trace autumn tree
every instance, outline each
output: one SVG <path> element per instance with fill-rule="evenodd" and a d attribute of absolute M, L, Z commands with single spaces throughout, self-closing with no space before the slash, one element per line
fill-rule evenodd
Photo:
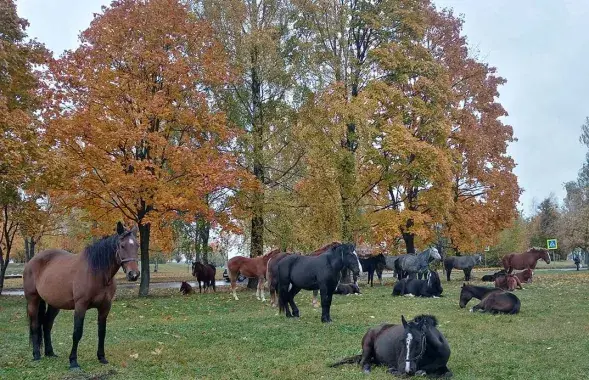
<path fill-rule="evenodd" d="M 59 190 L 69 195 L 72 204 L 82 205 L 100 225 L 108 225 L 119 217 L 139 225 L 142 275 L 139 294 L 148 295 L 150 236 L 161 231 L 170 239 L 171 222 L 185 215 L 201 215 L 206 218 L 215 217 L 206 201 L 207 195 L 225 187 L 239 187 L 243 178 L 228 147 L 237 135 L 227 125 L 225 115 L 219 111 L 210 95 L 212 89 L 231 82 L 224 53 L 208 23 L 193 17 L 186 5 L 176 0 L 119 0 L 104 8 L 80 37 L 80 46 L 53 63 L 47 79 L 50 103 L 45 114 L 48 132 L 58 152 L 65 157 L 63 170 L 70 174 L 71 180 Z"/>
<path fill-rule="evenodd" d="M 26 29 L 28 22 L 17 15 L 15 3 L 11 0 L 0 0 L 0 294 L 3 288 L 4 278 L 12 249 L 20 227 L 31 217 L 30 211 L 34 206 L 35 199 L 26 193 L 34 179 L 40 172 L 43 147 L 39 143 L 38 127 L 34 114 L 39 106 L 38 88 L 39 82 L 36 68 L 45 62 L 48 53 L 41 45 L 34 41 L 27 40 Z"/>
<path fill-rule="evenodd" d="M 452 199 L 448 213 L 444 219 L 444 234 L 448 237 L 452 249 L 458 254 L 462 252 L 473 252 L 493 243 L 498 233 L 509 225 L 516 215 L 516 205 L 520 192 L 513 170 L 515 165 L 512 158 L 507 154 L 507 145 L 514 141 L 512 128 L 501 121 L 502 117 L 507 116 L 507 112 L 497 100 L 499 86 L 505 83 L 504 79 L 496 75 L 496 69 L 474 58 L 462 32 L 463 20 L 454 16 L 451 11 L 437 11 L 429 9 L 425 45 L 436 60 L 446 68 L 448 75 L 451 92 L 449 113 L 452 125 L 448 140 L 448 145 L 452 152 Z"/>

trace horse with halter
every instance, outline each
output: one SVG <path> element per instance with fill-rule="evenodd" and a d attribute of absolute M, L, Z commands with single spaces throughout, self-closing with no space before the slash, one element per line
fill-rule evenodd
<path fill-rule="evenodd" d="M 522 270 L 530 268 L 530 269 L 535 270 L 538 260 L 542 259 L 548 264 L 550 264 L 550 257 L 547 249 L 541 248 L 537 248 L 535 247 L 530 249 L 526 252 L 521 254 L 517 254 L 513 253 L 505 255 L 502 259 L 502 263 L 505 270 L 509 273 L 511 273 L 513 269 Z"/>
<path fill-rule="evenodd" d="M 471 272 L 474 266 L 482 263 L 482 256 L 479 254 L 471 256 L 449 256 L 444 259 L 444 267 L 446 271 L 447 281 L 450 281 L 451 272 L 453 268 L 462 269 L 464 273 L 465 277 L 465 281 L 470 281 L 471 277 Z"/>
<path fill-rule="evenodd" d="M 370 373 L 372 365 L 383 365 L 388 367 L 388 372 L 396 376 L 407 375 L 425 375 L 439 377 L 451 377 L 452 373 L 447 366 L 451 351 L 447 340 L 437 327 L 437 319 L 430 315 L 420 315 L 408 323 L 402 315 L 401 319 L 402 325 L 386 324 L 370 329 L 364 336 L 362 340 L 362 354 L 343 359 L 329 367 L 335 367 L 345 364 L 360 364 L 365 373 Z"/>
<path fill-rule="evenodd" d="M 403 279 L 395 284 L 392 293 L 393 296 L 404 295 L 409 295 L 421 297 L 440 297 L 443 291 L 439 277 L 436 271 L 429 271 L 426 280 L 423 280 L 408 278 Z"/>
<path fill-rule="evenodd" d="M 301 289 L 321 291 L 322 322 L 331 322 L 330 309 L 333 294 L 341 277 L 341 272 L 345 267 L 358 277 L 361 267 L 353 244 L 338 244 L 327 251 L 317 256 L 287 255 L 277 265 L 279 300 L 279 308 L 280 312 L 284 311 L 287 317 L 299 317 L 299 311 L 293 299 Z M 289 305 L 292 311 L 289 310 Z"/>
<path fill-rule="evenodd" d="M 268 261 L 272 258 L 280 253 L 280 250 L 276 249 L 264 255 L 253 258 L 249 258 L 241 256 L 237 256 L 230 259 L 227 264 L 227 267 L 230 279 L 232 292 L 235 300 L 239 300 L 236 293 L 236 281 L 239 275 L 240 274 L 248 278 L 258 278 L 258 283 L 256 293 L 257 299 L 265 302 L 264 287 L 264 280 L 266 276 Z"/>
<path fill-rule="evenodd" d="M 81 254 L 75 255 L 63 250 L 55 249 L 46 250 L 34 256 L 25 266 L 23 274 L 24 290 L 27 303 L 30 331 L 30 339 L 33 345 L 33 360 L 40 360 L 40 347 L 44 344 L 45 357 L 55 356 L 52 345 L 51 332 L 55 318 L 61 309 L 74 310 L 74 322 L 73 343 L 69 358 L 70 370 L 79 368 L 77 357 L 78 344 L 82 337 L 86 311 L 90 308 L 98 308 L 98 344 L 97 357 L 100 363 L 107 364 L 104 348 L 107 319 L 116 289 L 115 275 L 122 266 L 128 281 L 136 281 L 140 275 L 137 263 L 138 244 L 136 235 L 137 227 L 127 231 L 119 221 L 115 234 L 88 245 Z"/>
<path fill-rule="evenodd" d="M 198 261 L 194 261 L 192 265 L 192 274 L 197 280 L 199 288 L 199 293 L 202 293 L 201 283 L 202 281 L 205 293 L 208 288 L 212 287 L 216 293 L 215 275 L 216 277 L 216 268 L 211 264 L 204 264 Z"/>
<path fill-rule="evenodd" d="M 441 257 L 436 247 L 431 247 L 416 255 L 410 254 L 399 255 L 394 264 L 399 280 L 400 280 L 406 277 L 410 277 L 415 278 L 415 274 L 419 274 L 419 278 L 421 279 L 422 275 L 428 272 L 430 263 L 436 260 L 441 260 Z"/>

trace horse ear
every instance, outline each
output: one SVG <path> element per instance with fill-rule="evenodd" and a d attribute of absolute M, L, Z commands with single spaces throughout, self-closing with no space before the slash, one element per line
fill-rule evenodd
<path fill-rule="evenodd" d="M 117 223 L 117 234 L 122 235 L 125 231 L 125 229 L 121 221 L 120 221 L 118 222 Z"/>
<path fill-rule="evenodd" d="M 138 228 L 136 224 L 130 231 L 131 233 L 136 234 L 138 230 Z"/>
<path fill-rule="evenodd" d="M 401 321 L 402 319 L 402 323 L 405 329 L 406 327 L 407 329 L 408 324 L 404 316 L 402 314 Z"/>

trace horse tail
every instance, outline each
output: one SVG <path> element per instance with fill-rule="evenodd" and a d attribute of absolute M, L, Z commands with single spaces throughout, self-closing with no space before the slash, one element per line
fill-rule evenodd
<path fill-rule="evenodd" d="M 346 364 L 359 364 L 361 360 L 362 356 L 363 355 L 355 355 L 350 357 L 341 360 L 333 364 L 329 365 L 330 368 L 332 368 L 340 366 Z"/>

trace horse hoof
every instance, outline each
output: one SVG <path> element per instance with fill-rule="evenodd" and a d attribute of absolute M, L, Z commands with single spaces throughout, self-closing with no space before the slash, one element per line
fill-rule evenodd
<path fill-rule="evenodd" d="M 41 358 L 40 354 L 39 356 L 35 356 L 33 357 L 33 361 L 39 361 Z"/>
<path fill-rule="evenodd" d="M 420 370 L 416 372 L 415 375 L 415 376 L 419 376 L 421 377 L 426 376 L 426 372 L 424 370 Z"/>
<path fill-rule="evenodd" d="M 474 312 L 473 308 L 472 307 L 469 311 L 472 313 L 473 312 Z"/>
<path fill-rule="evenodd" d="M 53 352 L 47 352 L 49 353 L 45 353 L 45 357 L 52 357 L 56 358 L 59 356 L 57 355 Z"/>
<path fill-rule="evenodd" d="M 81 370 L 80 366 L 76 363 L 72 363 L 74 364 L 70 364 L 69 370 L 72 371 L 81 371 Z"/>
<path fill-rule="evenodd" d="M 102 358 L 98 358 L 99 362 L 102 364 L 109 364 L 109 363 L 104 357 Z"/>

